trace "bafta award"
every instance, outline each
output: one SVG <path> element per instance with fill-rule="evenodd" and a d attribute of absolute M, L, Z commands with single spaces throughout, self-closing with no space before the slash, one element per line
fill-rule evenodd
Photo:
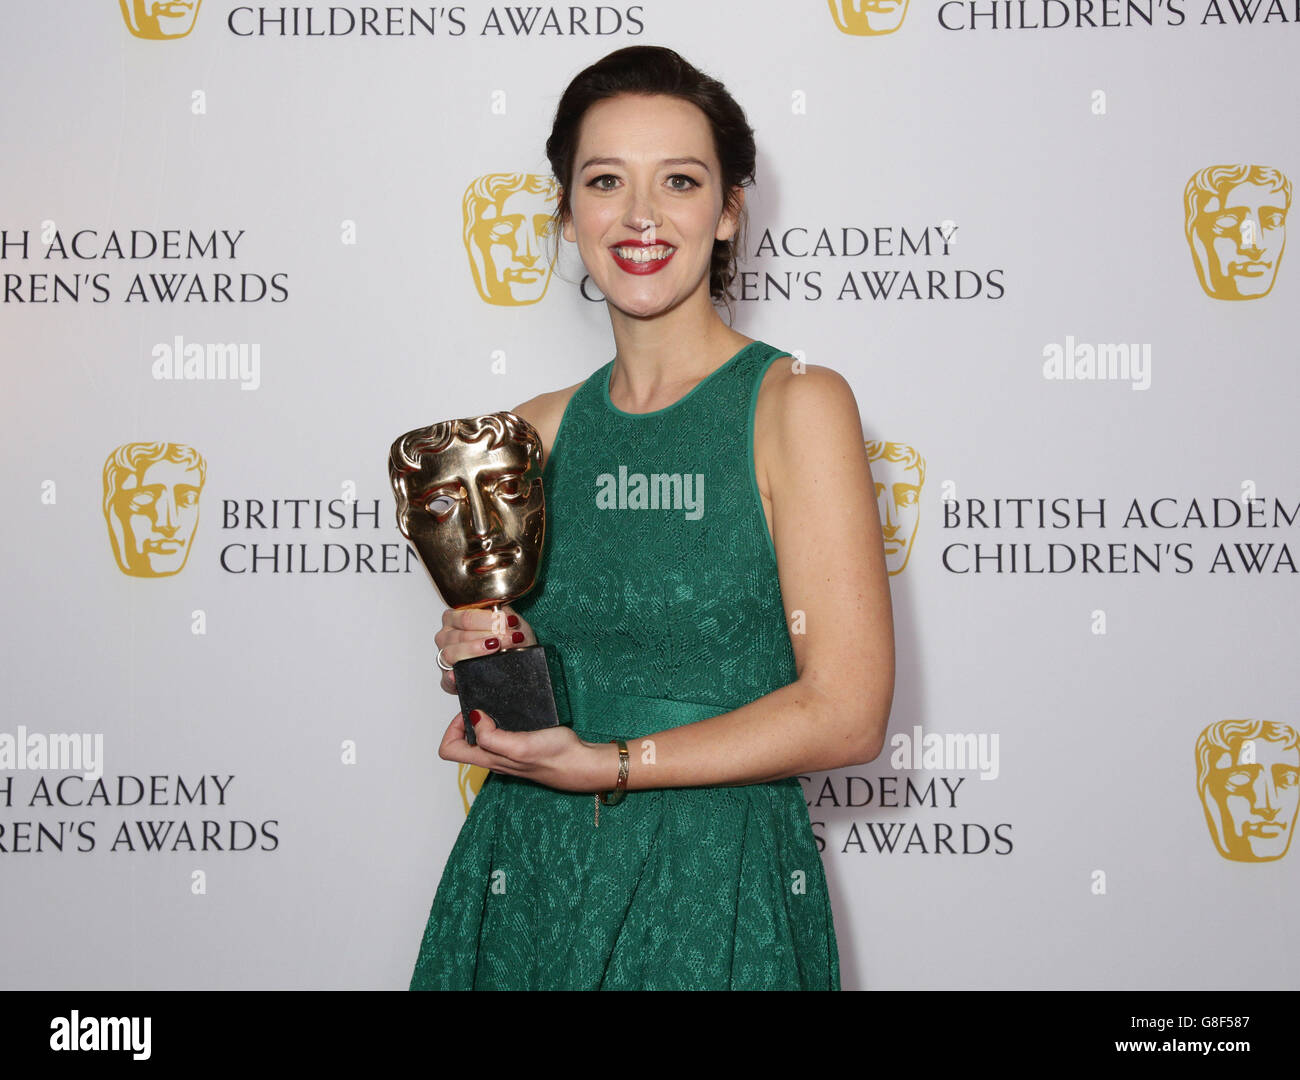
<path fill-rule="evenodd" d="M 498 607 L 526 594 L 535 584 L 545 532 L 545 508 L 541 477 L 542 442 L 531 424 L 508 411 L 442 422 L 408 432 L 391 444 L 388 469 L 396 500 L 398 528 L 416 550 L 446 604 L 452 608 L 493 608 L 498 613 L 503 644 L 507 628 Z M 476 742 L 469 714 L 475 708 L 487 713 L 502 730 L 534 731 L 561 723 L 544 647 L 535 645 L 464 659 L 452 665 L 468 743 Z"/>

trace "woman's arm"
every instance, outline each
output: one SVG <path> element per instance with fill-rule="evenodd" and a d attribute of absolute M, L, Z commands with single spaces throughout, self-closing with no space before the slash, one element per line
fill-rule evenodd
<path fill-rule="evenodd" d="M 870 761 L 882 748 L 892 700 L 894 673 L 892 615 L 879 517 L 855 399 L 845 379 L 831 369 L 810 367 L 798 374 L 778 360 L 769 369 L 759 394 L 755 450 L 761 484 L 767 482 L 780 583 L 788 620 L 801 611 L 804 632 L 791 634 L 797 680 L 729 713 L 659 732 L 630 743 L 629 789 L 757 783 Z M 442 744 L 441 756 L 481 765 L 569 791 L 611 790 L 619 771 L 616 747 L 584 743 L 566 729 L 527 733 L 500 732 L 487 720 L 477 725 L 478 751 L 463 742 L 463 723 L 457 717 Z M 653 755 L 644 752 L 647 739 L 653 743 Z"/>

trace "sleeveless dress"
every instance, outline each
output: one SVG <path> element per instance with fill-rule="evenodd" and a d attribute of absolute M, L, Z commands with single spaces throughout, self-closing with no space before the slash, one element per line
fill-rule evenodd
<path fill-rule="evenodd" d="M 634 790 L 595 817 L 593 794 L 558 791 L 522 778 L 492 772 L 484 781 L 445 865 L 415 966 L 410 989 L 840 989 L 839 959 L 826 881 L 799 779 L 737 786 Z M 761 377 L 782 351 L 755 340 L 671 406 L 645 414 L 622 413 L 608 398 L 612 359 L 583 383 L 568 402 L 543 474 L 547 519 L 542 561 L 533 590 L 512 605 L 536 630 L 578 736 L 595 743 L 623 737 L 635 762 L 641 761 L 646 736 L 736 709 L 796 679 L 772 544 L 760 502 L 753 461 L 753 420 Z"/>

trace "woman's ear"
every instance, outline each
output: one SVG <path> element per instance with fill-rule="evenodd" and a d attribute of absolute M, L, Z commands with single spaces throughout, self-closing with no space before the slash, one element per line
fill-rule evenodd
<path fill-rule="evenodd" d="M 733 188 L 734 208 L 729 207 L 724 203 L 723 211 L 714 238 L 721 241 L 727 241 L 732 239 L 738 231 L 741 212 L 743 211 L 745 199 L 745 192 L 743 187 Z"/>
<path fill-rule="evenodd" d="M 573 224 L 571 213 L 567 212 L 563 215 L 561 230 L 563 238 L 571 242 L 576 242 L 576 235 Z M 563 189 L 560 189 L 562 198 Z"/>

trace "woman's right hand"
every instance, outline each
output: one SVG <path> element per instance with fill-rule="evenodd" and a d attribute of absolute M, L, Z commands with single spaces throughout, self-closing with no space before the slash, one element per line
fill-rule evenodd
<path fill-rule="evenodd" d="M 508 605 L 502 605 L 497 609 L 447 609 L 443 615 L 443 626 L 435 635 L 435 643 L 441 654 L 442 662 L 450 666 L 463 659 L 490 654 L 512 648 L 521 648 L 538 643 L 529 624 Z M 440 685 L 443 690 L 452 694 L 457 694 L 454 671 L 443 671 Z"/>

